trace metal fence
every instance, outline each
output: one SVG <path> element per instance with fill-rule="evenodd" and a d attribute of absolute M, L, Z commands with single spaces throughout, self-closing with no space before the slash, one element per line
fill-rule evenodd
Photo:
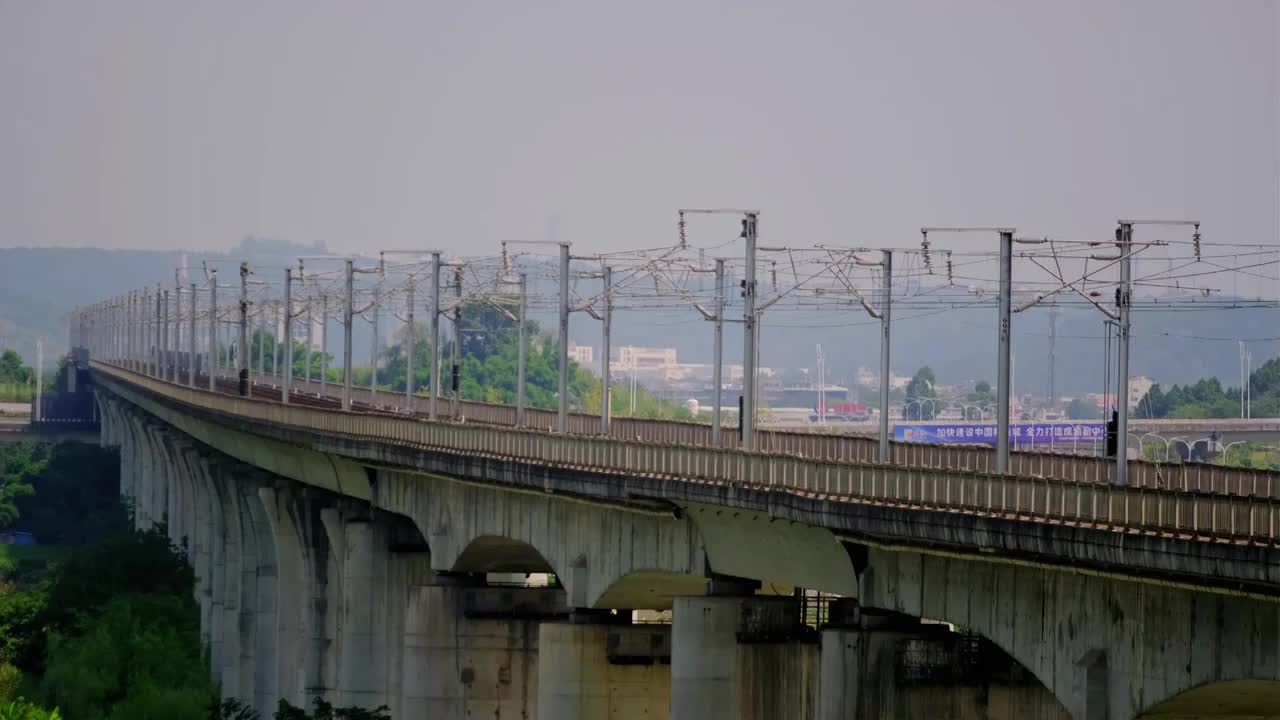
<path fill-rule="evenodd" d="M 1141 488 L 1170 488 L 1242 495 L 1280 493 L 1280 472 L 1194 463 L 1159 463 L 1142 460 L 1129 461 L 1129 484 Z M 877 438 L 798 431 L 756 430 L 757 451 L 823 460 L 878 463 L 880 445 Z M 1016 451 L 1010 454 L 1009 474 L 1091 483 L 1111 483 L 1116 469 L 1114 459 L 1052 452 Z M 991 448 L 980 446 L 951 446 L 892 441 L 890 463 L 901 467 L 946 469 L 995 473 L 997 456 Z M 660 419 L 613 417 L 608 437 L 651 443 L 713 447 L 711 429 L 708 424 Z M 352 397 L 377 410 L 427 415 L 430 398 L 414 395 L 411 408 L 407 408 L 404 393 L 354 388 Z M 515 428 L 515 407 L 462 400 L 459 421 Z M 600 416 L 575 413 L 569 415 L 569 434 L 600 435 Z M 550 432 L 556 427 L 556 411 L 528 408 L 525 427 Z M 295 380 L 294 391 L 314 397 L 336 397 L 342 386 Z M 736 428 L 723 429 L 720 448 L 738 448 Z M 254 374 L 254 381 L 278 389 L 278 377 Z M 442 418 L 449 414 L 449 400 L 441 398 L 438 409 Z"/>
<path fill-rule="evenodd" d="M 183 387 L 96 362 L 107 383 L 127 383 L 191 406 L 218 411 L 229 416 L 315 432 L 416 448 L 511 459 L 552 467 L 585 469 L 624 477 L 647 476 L 674 480 L 779 489 L 814 497 L 903 508 L 945 511 L 1191 539 L 1275 545 L 1280 533 L 1280 502 L 1276 502 L 1274 476 L 1265 476 L 1265 484 L 1232 488 L 1243 492 L 1215 492 L 1193 487 L 1120 486 L 1029 475 L 996 475 L 983 470 L 887 465 L 855 459 L 826 459 L 796 455 L 546 432 L 457 422 L 431 422 L 416 417 L 340 411 L 230 396 Z"/>

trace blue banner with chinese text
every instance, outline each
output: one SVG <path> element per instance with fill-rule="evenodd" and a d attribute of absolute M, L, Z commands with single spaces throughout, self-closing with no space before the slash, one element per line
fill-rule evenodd
<path fill-rule="evenodd" d="M 901 441 L 946 444 L 996 444 L 996 426 L 992 424 L 899 424 L 894 427 L 894 438 Z M 1050 444 L 1101 441 L 1105 438 L 1105 422 L 1067 423 L 1026 423 L 1010 425 L 1009 439 L 1016 443 Z"/>

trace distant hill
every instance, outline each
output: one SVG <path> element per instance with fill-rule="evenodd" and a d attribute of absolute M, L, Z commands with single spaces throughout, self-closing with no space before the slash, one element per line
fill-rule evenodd
<path fill-rule="evenodd" d="M 294 263 L 298 254 L 323 254 L 324 247 L 298 245 L 276 240 L 250 237 L 230 253 L 188 253 L 160 250 L 114 250 L 95 248 L 0 248 L 0 345 L 13 348 L 30 361 L 34 361 L 36 337 L 46 339 L 46 363 L 51 365 L 67 347 L 67 314 L 77 307 L 95 302 L 130 289 L 172 280 L 185 255 L 193 278 L 201 277 L 201 260 L 236 264 L 246 257 L 254 264 L 283 266 Z"/>
<path fill-rule="evenodd" d="M 0 248 L 0 337 L 26 357 L 34 358 L 34 339 L 41 334 L 48 340 L 47 362 L 65 349 L 65 315 L 72 309 L 133 288 L 171 278 L 184 253 L 176 251 L 134 251 L 87 248 Z M 1280 310 L 1272 308 L 1221 308 L 1222 297 L 1215 297 L 1215 304 L 1173 312 L 1147 309 L 1135 313 L 1132 374 L 1151 376 L 1163 385 L 1192 382 L 1204 377 L 1220 377 L 1226 385 L 1239 384 L 1239 354 L 1233 338 L 1280 337 Z M 895 313 L 893 372 L 908 375 L 924 364 L 934 367 L 940 382 L 951 384 L 994 379 L 996 360 L 995 309 L 993 305 L 974 310 L 956 310 L 930 315 L 910 309 Z M 842 311 L 792 311 L 779 309 L 766 313 L 762 327 L 762 366 L 814 367 L 816 343 L 822 344 L 830 370 L 839 381 L 849 382 L 856 366 L 879 368 L 879 325 L 855 306 Z M 677 347 L 682 362 L 710 362 L 713 325 L 692 311 L 618 312 L 614 322 L 613 347 L 629 344 Z M 1103 316 L 1093 309 L 1062 309 L 1055 354 L 1057 391 L 1067 394 L 1102 390 Z M 1048 348 L 1048 311 L 1038 307 L 1014 316 L 1015 388 L 1043 394 L 1047 386 Z M 325 249 L 251 237 L 230 254 L 187 253 L 189 266 L 198 273 L 201 259 L 236 264 L 243 258 L 260 267 L 293 265 L 298 254 L 323 254 Z M 576 342 L 600 348 L 599 323 L 583 313 L 574 313 L 570 333 Z M 726 362 L 739 363 L 741 355 L 740 324 L 729 324 L 725 334 Z M 1280 353 L 1280 341 L 1251 343 L 1255 367 Z M 361 363 L 369 341 L 356 337 L 357 361 Z M 556 327 L 553 314 L 534 314 L 547 328 Z M 550 287 L 530 289 L 548 293 Z"/>

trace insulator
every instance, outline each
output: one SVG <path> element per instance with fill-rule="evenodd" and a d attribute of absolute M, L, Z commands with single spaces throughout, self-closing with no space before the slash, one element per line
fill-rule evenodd
<path fill-rule="evenodd" d="M 774 291 L 777 292 L 777 271 L 776 269 L 777 265 L 776 261 L 772 261 L 771 266 L 771 283 Z"/>
<path fill-rule="evenodd" d="M 687 240 L 685 214 L 682 210 L 679 214 L 678 227 L 679 244 L 682 249 L 687 247 Z"/>
<path fill-rule="evenodd" d="M 1197 263 L 1201 260 L 1201 236 L 1198 223 L 1197 225 L 1196 223 L 1193 235 L 1193 247 Z"/>
<path fill-rule="evenodd" d="M 503 274 L 505 275 L 511 272 L 510 256 L 509 258 L 507 243 L 503 242 L 501 245 L 501 253 Z"/>
<path fill-rule="evenodd" d="M 928 237 L 927 231 L 922 230 L 921 250 L 923 262 L 927 270 L 932 274 L 932 268 L 930 250 L 930 243 Z"/>
<path fill-rule="evenodd" d="M 948 282 L 949 285 L 954 285 L 953 270 L 952 255 L 951 251 L 948 250 L 946 254 L 946 270 Z"/>

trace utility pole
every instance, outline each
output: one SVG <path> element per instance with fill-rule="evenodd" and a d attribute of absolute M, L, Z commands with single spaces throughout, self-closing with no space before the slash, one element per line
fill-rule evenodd
<path fill-rule="evenodd" d="M 271 364 L 271 374 L 275 383 L 279 386 L 282 374 L 281 365 L 281 348 L 282 322 L 281 315 L 282 301 L 273 301 L 272 305 L 270 333 L 272 341 Z"/>
<path fill-rule="evenodd" d="M 997 472 L 1002 475 L 1007 474 L 1009 470 L 1010 438 L 1011 346 L 1011 310 L 1013 230 L 1000 230 L 999 299 L 999 339 L 997 409 Z"/>
<path fill-rule="evenodd" d="M 32 409 L 34 418 L 38 422 L 42 419 L 43 393 L 43 338 L 37 338 L 36 343 L 36 356 L 35 377 L 36 391 Z"/>
<path fill-rule="evenodd" d="M 881 463 L 889 463 L 891 458 L 891 451 L 889 431 L 889 402 L 890 378 L 892 281 L 892 250 L 882 250 L 882 295 L 880 308 L 881 332 L 880 404 L 879 431 L 879 459 Z"/>
<path fill-rule="evenodd" d="M 413 401 L 414 389 L 414 361 L 416 353 L 415 322 L 415 290 L 414 279 L 410 277 L 407 287 L 407 323 L 405 331 L 406 380 L 405 399 L 405 411 L 412 414 L 414 409 Z"/>
<path fill-rule="evenodd" d="M 163 298 L 162 331 L 161 360 L 159 379 L 164 380 L 169 380 L 171 359 L 170 355 L 172 310 L 169 290 L 163 289 L 162 294 Z"/>
<path fill-rule="evenodd" d="M 379 280 L 375 286 L 374 299 L 372 306 L 372 338 L 370 356 L 371 365 L 370 384 L 370 405 L 376 404 L 377 376 L 379 341 L 379 312 L 382 299 L 382 292 L 385 280 L 385 256 L 380 252 L 379 261 Z"/>
<path fill-rule="evenodd" d="M 1240 408 L 1240 418 L 1245 420 L 1246 412 L 1246 367 L 1245 350 L 1243 341 L 1238 341 L 1238 351 L 1240 366 L 1240 388 L 1239 392 Z"/>
<path fill-rule="evenodd" d="M 569 271 L 570 265 L 569 244 L 562 242 L 560 246 L 559 329 L 559 341 L 558 356 L 559 366 L 557 432 L 568 433 L 568 409 L 569 405 L 568 386 L 569 303 Z"/>
<path fill-rule="evenodd" d="M 520 295 L 518 323 L 517 389 L 516 406 L 516 428 L 524 428 L 526 424 L 526 330 L 527 298 L 527 276 L 524 272 L 519 274 L 519 291 Z"/>
<path fill-rule="evenodd" d="M 265 340 L 267 336 L 266 329 L 266 315 L 265 311 L 269 300 L 265 298 L 262 302 L 258 304 L 257 310 L 255 314 L 257 317 L 257 330 L 255 333 L 255 338 L 257 346 L 257 372 L 261 375 L 266 375 L 265 360 Z"/>
<path fill-rule="evenodd" d="M 431 371 L 430 379 L 431 383 L 431 393 L 429 403 L 429 419 L 433 421 L 438 420 L 438 400 L 443 387 L 440 378 L 439 322 L 440 314 L 440 282 L 441 254 L 433 251 L 431 264 L 432 284 L 432 295 L 430 329 Z"/>
<path fill-rule="evenodd" d="M 742 412 L 739 420 L 742 450 L 754 450 L 754 431 L 756 402 L 755 391 L 756 361 L 756 324 L 757 320 L 755 310 L 756 288 L 756 258 L 757 214 L 749 211 L 742 220 L 743 229 L 741 235 L 745 240 L 745 277 L 741 284 L 744 301 L 744 352 L 742 392 Z"/>
<path fill-rule="evenodd" d="M 1120 285 L 1117 291 L 1117 301 L 1119 313 L 1118 342 L 1117 404 L 1118 420 L 1117 424 L 1116 467 L 1115 484 L 1126 487 L 1128 466 L 1127 446 L 1129 411 L 1128 403 L 1130 334 L 1131 326 L 1131 301 L 1132 223 L 1121 222 L 1117 231 L 1117 239 L 1120 250 Z"/>
<path fill-rule="evenodd" d="M 216 374 L 220 352 L 218 341 L 217 294 L 217 273 L 215 269 L 211 272 L 209 280 L 210 292 L 209 322 L 208 331 L 208 353 L 209 357 L 208 362 L 209 367 L 208 390 L 212 393 L 216 388 Z"/>
<path fill-rule="evenodd" d="M 721 445 L 722 418 L 721 413 L 723 380 L 722 376 L 723 358 L 723 327 L 726 305 L 725 262 L 723 258 L 717 258 L 715 262 L 716 306 L 714 325 L 712 395 L 712 445 L 718 449 Z"/>
<path fill-rule="evenodd" d="M 197 292 L 196 285 L 193 281 L 189 286 L 190 297 L 188 327 L 188 386 L 194 388 L 196 384 L 197 372 L 196 314 L 197 304 Z"/>
<path fill-rule="evenodd" d="M 460 418 L 460 388 L 461 366 L 462 322 L 463 305 L 462 300 L 463 269 L 461 265 L 455 267 L 455 302 L 453 324 L 454 340 L 451 355 L 451 417 L 455 419 Z"/>
<path fill-rule="evenodd" d="M 237 354 L 238 366 L 239 396 L 244 397 L 250 397 L 250 391 L 248 345 L 248 277 L 250 273 L 248 262 L 241 262 L 240 267 L 239 337 L 239 346 Z"/>
<path fill-rule="evenodd" d="M 1058 313 L 1059 309 L 1056 302 L 1049 308 L 1049 346 L 1048 369 L 1048 399 L 1051 407 L 1056 404 L 1055 365 L 1056 351 L 1056 332 L 1058 321 Z"/>
<path fill-rule="evenodd" d="M 344 341 L 342 407 L 343 411 L 350 411 L 352 402 L 352 339 L 354 310 L 353 305 L 354 268 L 352 259 L 346 259 L 345 264 L 345 296 L 344 319 Z"/>
<path fill-rule="evenodd" d="M 314 336 L 314 320 L 313 305 L 314 299 L 311 291 L 307 288 L 306 307 L 306 329 L 304 355 L 304 381 L 307 385 L 307 391 L 310 392 L 310 384 L 312 377 L 312 371 Z M 299 281 L 306 287 L 306 279 L 303 261 L 299 259 Z"/>
<path fill-rule="evenodd" d="M 157 285 L 155 296 L 155 313 L 152 334 L 152 377 L 161 378 L 162 316 L 162 299 L 159 285 Z"/>
<path fill-rule="evenodd" d="M 321 308 L 320 341 L 321 346 L 320 357 L 320 383 L 322 396 L 327 393 L 327 381 L 328 359 L 327 355 L 328 343 L 327 333 L 329 316 L 327 311 L 328 301 L 328 294 L 322 294 L 321 299 Z"/>
<path fill-rule="evenodd" d="M 601 360 L 602 372 L 601 413 L 601 433 L 606 436 L 610 433 L 611 410 L 610 355 L 610 346 L 612 307 L 612 267 L 606 266 L 603 270 L 603 280 L 604 310 L 602 318 L 602 356 Z"/>
<path fill-rule="evenodd" d="M 176 268 L 175 273 L 173 324 L 173 340 L 172 344 L 173 354 L 173 382 L 180 383 L 180 355 L 182 347 L 182 293 L 181 270 Z"/>
<path fill-rule="evenodd" d="M 293 334 L 292 269 L 286 266 L 285 271 L 283 310 L 284 318 L 283 331 L 285 346 L 283 354 L 284 365 L 282 369 L 282 403 L 288 405 L 290 400 L 293 372 L 293 351 L 292 344 Z"/>

